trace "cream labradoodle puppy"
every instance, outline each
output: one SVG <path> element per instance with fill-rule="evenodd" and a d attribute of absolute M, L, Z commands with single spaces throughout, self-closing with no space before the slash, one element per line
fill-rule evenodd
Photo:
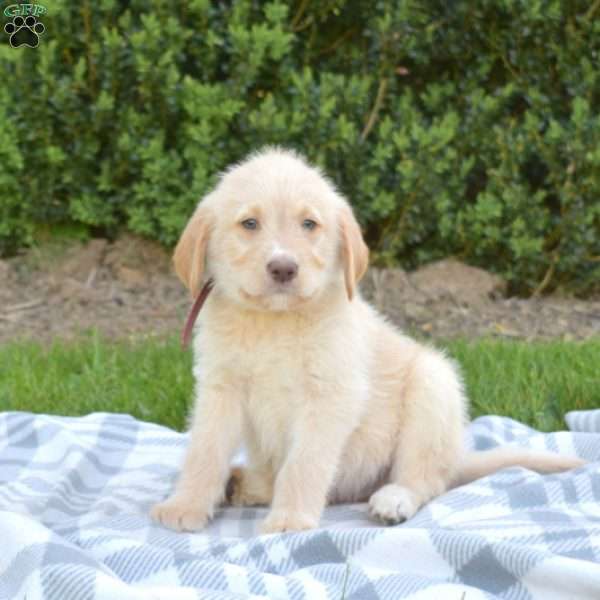
<path fill-rule="evenodd" d="M 315 528 L 327 503 L 368 501 L 371 516 L 385 523 L 398 523 L 413 516 L 423 504 L 453 486 L 479 477 L 506 466 L 518 464 L 544 473 L 578 467 L 582 460 L 550 454 L 503 449 L 467 454 L 463 446 L 468 404 L 456 366 L 441 353 L 402 335 L 361 298 L 356 286 L 368 267 L 368 251 L 350 206 L 323 174 L 296 154 L 279 149 L 265 149 L 225 172 L 215 189 L 202 200 L 185 229 L 174 253 L 175 269 L 195 298 L 208 280 L 215 285 L 204 306 L 194 340 L 196 396 L 188 451 L 173 495 L 152 509 L 153 518 L 177 531 L 202 529 L 224 498 L 237 505 L 270 504 L 271 510 L 262 527 L 263 533 Z M 230 461 L 242 443 L 246 449 L 248 465 L 231 470 Z"/>

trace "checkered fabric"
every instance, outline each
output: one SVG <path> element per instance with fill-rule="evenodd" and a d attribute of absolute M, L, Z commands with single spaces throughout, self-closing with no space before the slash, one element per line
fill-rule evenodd
<path fill-rule="evenodd" d="M 565 420 L 570 430 L 581 432 L 593 432 L 600 433 L 600 409 L 594 410 L 574 411 L 568 412 L 565 416 Z"/>
<path fill-rule="evenodd" d="M 592 463 L 569 473 L 541 476 L 521 468 L 510 468 L 447 493 L 427 505 L 413 519 L 396 527 L 381 527 L 367 519 L 364 504 L 327 507 L 319 530 L 259 537 L 257 527 L 267 509 L 221 508 L 207 530 L 194 534 L 175 533 L 150 522 L 149 506 L 166 496 L 172 488 L 186 442 L 186 435 L 124 415 L 96 413 L 82 418 L 64 418 L 23 413 L 0 413 L 0 598 L 23 600 L 180 599 L 232 600 L 246 598 L 308 600 L 440 599 L 444 600 L 511 599 L 600 599 L 600 463 Z M 477 418 L 469 430 L 469 443 L 480 450 L 506 444 L 578 455 L 591 461 L 600 459 L 600 434 L 560 432 L 546 435 L 504 417 Z"/>

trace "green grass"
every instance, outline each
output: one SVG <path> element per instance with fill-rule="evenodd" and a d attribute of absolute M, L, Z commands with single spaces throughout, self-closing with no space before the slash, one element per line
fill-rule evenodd
<path fill-rule="evenodd" d="M 81 415 L 99 411 L 129 413 L 141 419 L 160 423 L 179 429 L 184 427 L 188 402 L 192 395 L 191 354 L 182 352 L 177 339 L 161 340 L 151 339 L 135 342 L 113 342 L 91 335 L 73 343 L 60 342 L 45 348 L 35 343 L 21 342 L 0 346 L 0 410 L 16 410 L 68 415 Z"/>
<path fill-rule="evenodd" d="M 190 352 L 182 352 L 176 339 L 111 342 L 91 335 L 76 342 L 60 342 L 46 348 L 31 342 L 16 342 L 0 347 L 0 410 L 16 410 L 69 415 L 81 415 L 96 411 L 126 412 L 144 420 L 158 422 L 177 429 L 184 428 L 187 409 L 192 396 L 193 385 Z M 600 339 L 579 343 L 569 342 L 531 343 L 508 341 L 484 340 L 471 342 L 453 341 L 445 345 L 449 353 L 461 364 L 472 406 L 471 416 L 486 414 L 507 415 L 546 431 L 564 429 L 563 414 L 569 410 L 600 407 Z"/>
<path fill-rule="evenodd" d="M 571 410 L 578 410 L 600 408 L 600 338 L 581 342 L 532 342 L 486 340 L 474 342 L 456 341 L 448 345 L 449 352 L 461 365 L 471 403 L 471 415 L 498 414 L 512 417 L 544 431 L 565 429 L 564 414 Z"/>

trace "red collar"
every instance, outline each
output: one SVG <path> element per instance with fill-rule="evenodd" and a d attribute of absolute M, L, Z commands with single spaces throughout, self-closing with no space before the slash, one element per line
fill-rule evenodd
<path fill-rule="evenodd" d="M 181 339 L 182 347 L 184 350 L 189 344 L 194 324 L 197 318 L 198 314 L 214 285 L 214 281 L 210 278 L 204 285 L 196 299 L 188 315 Z"/>

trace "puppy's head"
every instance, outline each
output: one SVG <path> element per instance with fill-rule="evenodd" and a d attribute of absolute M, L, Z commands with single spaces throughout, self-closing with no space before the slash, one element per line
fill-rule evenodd
<path fill-rule="evenodd" d="M 349 299 L 353 297 L 356 285 L 367 268 L 368 251 L 349 205 L 320 173 L 291 152 L 269 149 L 253 156 L 225 173 L 215 189 L 202 200 L 186 227 L 175 250 L 174 259 L 176 271 L 193 295 L 197 295 L 204 279 L 213 278 L 220 291 L 233 300 L 247 306 L 267 310 L 291 310 L 319 297 L 322 292 L 334 286 L 343 286 Z"/>

